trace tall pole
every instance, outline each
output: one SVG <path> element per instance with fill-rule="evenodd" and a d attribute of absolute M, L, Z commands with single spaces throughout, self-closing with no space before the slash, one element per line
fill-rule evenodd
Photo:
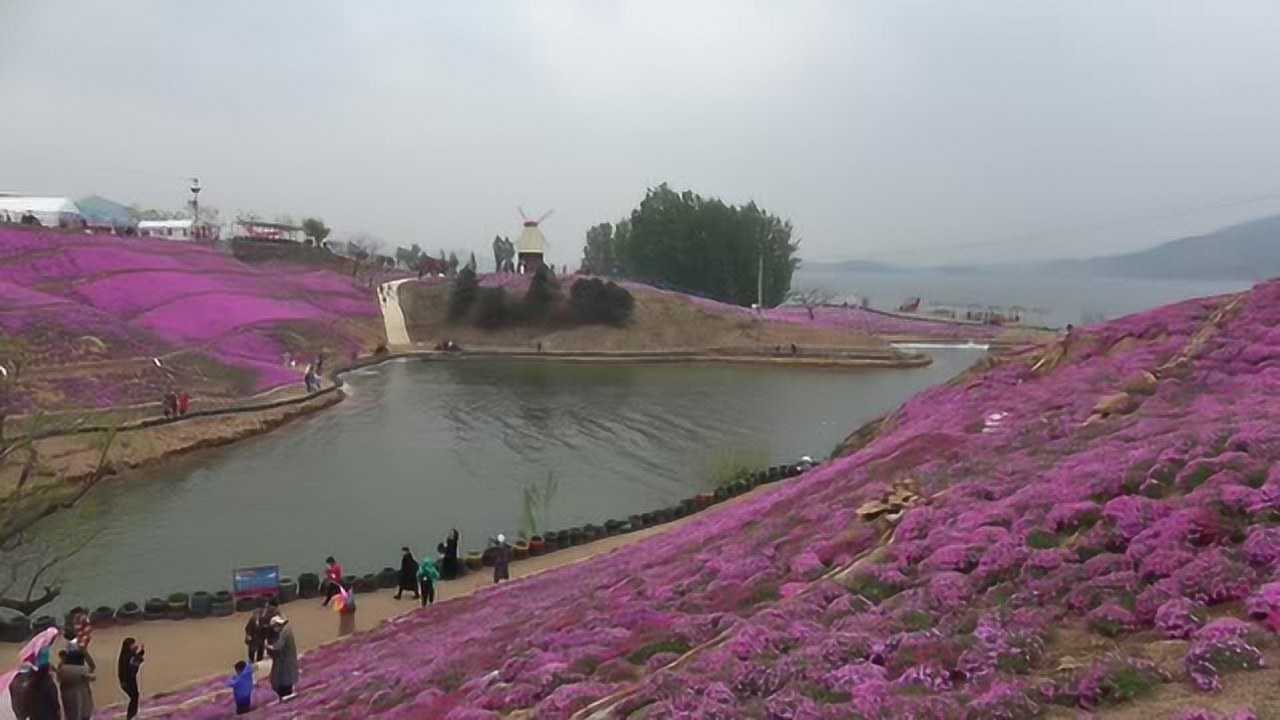
<path fill-rule="evenodd" d="M 191 178 L 192 184 L 190 188 L 193 197 L 192 201 L 193 213 L 193 219 L 192 230 L 193 238 L 198 235 L 199 220 L 198 205 L 198 195 L 201 189 L 198 178 Z"/>
<path fill-rule="evenodd" d="M 758 308 L 761 313 L 764 309 L 763 302 L 763 277 L 764 255 L 764 248 L 762 243 L 759 253 L 758 264 Z"/>

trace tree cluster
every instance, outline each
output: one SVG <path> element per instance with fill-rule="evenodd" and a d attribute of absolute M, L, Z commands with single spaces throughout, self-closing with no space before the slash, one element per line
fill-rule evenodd
<path fill-rule="evenodd" d="M 455 279 L 450 290 L 447 314 L 451 322 L 471 321 L 478 327 L 489 330 L 511 325 L 547 323 L 560 324 L 625 324 L 631 317 L 635 302 L 629 291 L 613 282 L 606 282 L 596 278 L 586 278 L 575 281 L 566 299 L 554 272 L 547 266 L 540 266 L 531 279 L 527 290 L 521 298 L 513 299 L 504 287 L 480 287 L 477 276 L 472 268 L 465 266 Z"/>
<path fill-rule="evenodd" d="M 582 265 L 583 273 L 623 277 L 703 295 L 722 301 L 747 306 L 757 302 L 760 267 L 763 259 L 763 305 L 776 306 L 788 296 L 793 272 L 798 265 L 798 242 L 792 242 L 792 225 L 751 202 L 740 206 L 727 204 L 717 198 L 705 198 L 689 190 L 677 192 L 665 184 L 649 189 L 639 207 L 618 224 L 601 223 L 588 230 Z"/>

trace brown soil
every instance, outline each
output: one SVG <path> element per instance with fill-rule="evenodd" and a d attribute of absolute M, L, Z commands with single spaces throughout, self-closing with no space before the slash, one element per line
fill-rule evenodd
<path fill-rule="evenodd" d="M 795 344 L 804 348 L 887 348 L 887 343 L 879 338 L 847 330 L 809 327 L 765 321 L 744 314 L 740 316 L 714 312 L 676 294 L 653 291 L 634 291 L 635 307 L 633 319 L 626 327 L 592 326 L 526 326 L 487 331 L 462 323 L 452 324 L 445 321 L 449 287 L 408 282 L 400 285 L 400 299 L 410 336 L 416 344 L 432 345 L 443 339 L 451 339 L 465 347 L 530 348 L 540 342 L 547 351 L 661 351 L 720 349 L 732 348 L 756 351 Z"/>

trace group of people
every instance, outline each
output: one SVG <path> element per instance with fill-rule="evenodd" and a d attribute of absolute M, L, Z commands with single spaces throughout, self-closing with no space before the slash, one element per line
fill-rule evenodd
<path fill-rule="evenodd" d="M 70 618 L 63 635 L 67 645 L 56 652 L 57 666 L 51 662 L 57 630 L 51 629 L 37 636 L 24 650 L 19 667 L 8 685 L 13 716 L 19 720 L 90 720 L 95 712 L 92 684 L 96 679 L 97 666 L 88 649 L 91 637 L 87 616 L 76 614 Z M 145 648 L 133 637 L 123 639 L 117 665 L 117 679 L 122 690 L 129 699 L 126 717 L 130 719 L 137 717 L 139 701 L 138 674 L 145 657 Z"/>
<path fill-rule="evenodd" d="M 247 714 L 252 706 L 252 695 L 254 683 L 254 665 L 269 656 L 272 662 L 269 677 L 271 686 L 280 699 L 284 700 L 292 695 L 298 679 L 298 664 L 297 647 L 292 628 L 287 618 L 280 612 L 278 601 L 273 598 L 264 606 L 251 613 L 245 627 L 245 643 L 247 647 L 247 660 L 238 661 L 233 668 L 234 672 L 227 684 L 232 690 L 237 714 Z"/>
<path fill-rule="evenodd" d="M 190 402 L 190 397 L 185 391 L 180 393 L 171 390 L 164 395 L 163 400 L 164 417 L 168 418 L 172 418 L 186 415 L 188 411 Z"/>

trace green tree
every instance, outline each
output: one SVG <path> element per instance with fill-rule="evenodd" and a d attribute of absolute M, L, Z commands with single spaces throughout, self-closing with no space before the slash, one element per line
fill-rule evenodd
<path fill-rule="evenodd" d="M 763 257 L 763 298 L 765 306 L 774 306 L 786 299 L 798 261 L 790 223 L 751 203 L 739 207 L 689 191 L 677 192 L 665 184 L 649 189 L 639 207 L 632 211 L 627 221 L 619 222 L 606 242 L 602 226 L 593 227 L 596 248 L 584 249 L 584 262 L 590 261 L 594 272 L 597 257 L 606 260 L 611 255 L 620 275 L 701 294 L 720 300 L 746 306 L 756 302 L 759 269 Z"/>
<path fill-rule="evenodd" d="M 472 251 L 467 265 L 473 272 L 477 270 L 477 260 L 474 251 Z"/>
<path fill-rule="evenodd" d="M 465 266 L 458 274 L 454 280 L 450 291 L 448 313 L 449 321 L 457 321 L 464 318 L 475 302 L 479 288 L 478 280 L 474 269 Z"/>
<path fill-rule="evenodd" d="M 477 308 L 475 321 L 477 326 L 489 330 L 496 329 L 508 323 L 511 319 L 511 309 L 508 303 L 506 289 L 501 287 L 486 287 L 479 290 L 476 299 Z"/>
<path fill-rule="evenodd" d="M 594 226 L 587 230 L 582 262 L 581 271 L 586 274 L 601 275 L 607 276 L 615 274 L 618 269 L 614 241 L 614 227 L 609 223 L 605 222 Z"/>
<path fill-rule="evenodd" d="M 545 319 L 550 313 L 560 295 L 560 288 L 553 271 L 547 265 L 539 265 L 530 281 L 524 300 L 524 309 L 530 319 Z"/>
<path fill-rule="evenodd" d="M 311 239 L 316 247 L 320 247 L 331 232 L 331 229 L 325 225 L 323 221 L 318 218 L 310 217 L 303 220 L 302 227 L 305 237 Z"/>
<path fill-rule="evenodd" d="M 456 253 L 451 251 L 448 256 L 447 262 L 449 274 L 452 275 L 456 274 L 460 263 Z"/>

